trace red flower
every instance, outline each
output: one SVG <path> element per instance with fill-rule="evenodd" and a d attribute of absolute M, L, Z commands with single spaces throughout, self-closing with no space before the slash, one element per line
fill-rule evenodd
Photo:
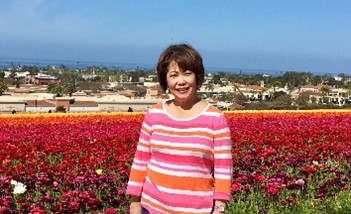
<path fill-rule="evenodd" d="M 103 213 L 106 214 L 116 214 L 117 213 L 114 208 L 107 208 L 105 209 L 104 209 Z"/>
<path fill-rule="evenodd" d="M 265 188 L 265 191 L 268 196 L 277 196 L 278 194 L 278 188 L 277 186 L 272 184 L 268 184 Z"/>
<path fill-rule="evenodd" d="M 315 172 L 316 171 L 314 167 L 312 166 L 308 166 L 304 167 L 302 171 L 308 173 L 306 174 L 311 174 Z"/>
<path fill-rule="evenodd" d="M 232 191 L 237 192 L 240 190 L 241 186 L 241 184 L 237 182 L 236 182 L 232 184 Z"/>
<path fill-rule="evenodd" d="M 28 213 L 31 214 L 46 214 L 46 213 L 42 208 L 38 207 L 37 207 L 33 209 Z"/>

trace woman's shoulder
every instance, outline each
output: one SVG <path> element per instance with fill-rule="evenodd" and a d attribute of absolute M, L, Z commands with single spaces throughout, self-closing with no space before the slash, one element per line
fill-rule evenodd
<path fill-rule="evenodd" d="M 154 104 L 148 109 L 151 110 L 162 110 L 163 108 L 163 102 L 161 102 L 159 103 Z"/>
<path fill-rule="evenodd" d="M 207 112 L 215 113 L 220 114 L 222 114 L 223 113 L 221 109 L 220 111 L 220 109 L 216 107 L 211 104 L 209 104 L 209 106 L 207 110 Z"/>

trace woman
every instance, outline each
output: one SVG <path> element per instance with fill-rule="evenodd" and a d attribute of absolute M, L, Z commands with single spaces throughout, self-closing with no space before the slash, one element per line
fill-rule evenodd
<path fill-rule="evenodd" d="M 230 198 L 232 167 L 231 144 L 230 131 L 222 112 L 218 109 L 196 96 L 198 90 L 201 86 L 204 79 L 204 69 L 201 56 L 197 51 L 187 44 L 170 45 L 160 56 L 157 66 L 158 77 L 160 85 L 164 90 L 168 90 L 175 98 L 155 105 L 149 109 L 145 116 L 140 135 L 139 141 L 132 166 L 126 193 L 131 196 L 130 214 L 150 213 L 224 213 L 225 204 Z"/>

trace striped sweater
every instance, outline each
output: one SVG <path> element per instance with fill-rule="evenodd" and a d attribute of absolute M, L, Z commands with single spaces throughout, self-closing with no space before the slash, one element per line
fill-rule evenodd
<path fill-rule="evenodd" d="M 231 140 L 230 131 L 222 112 L 220 110 L 209 104 L 203 112 L 194 117 L 186 119 L 177 119 L 168 114 L 164 107 L 165 103 L 161 103 L 154 105 L 146 114 L 142 126 L 139 141 L 132 166 L 126 193 L 130 195 L 141 196 L 141 205 L 152 213 L 210 213 L 213 206 L 213 200 L 230 200 L 232 169 Z"/>

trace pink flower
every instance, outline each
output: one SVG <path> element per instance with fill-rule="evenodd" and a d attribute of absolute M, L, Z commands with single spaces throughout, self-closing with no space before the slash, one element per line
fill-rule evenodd
<path fill-rule="evenodd" d="M 103 213 L 106 214 L 116 214 L 116 212 L 114 208 L 107 208 L 105 209 L 104 209 Z"/>
<path fill-rule="evenodd" d="M 252 175 L 255 181 L 260 182 L 261 182 L 265 180 L 265 176 L 257 174 L 256 172 L 253 172 Z"/>
<path fill-rule="evenodd" d="M 240 190 L 241 184 L 237 182 L 236 182 L 232 184 L 232 191 L 236 192 Z"/>
<path fill-rule="evenodd" d="M 42 209 L 39 207 L 35 207 L 35 208 L 31 210 L 29 214 L 46 214 L 46 212 Z"/>
<path fill-rule="evenodd" d="M 265 188 L 265 191 L 268 196 L 277 196 L 278 194 L 278 190 L 277 186 L 276 186 L 272 184 L 268 184 Z"/>

